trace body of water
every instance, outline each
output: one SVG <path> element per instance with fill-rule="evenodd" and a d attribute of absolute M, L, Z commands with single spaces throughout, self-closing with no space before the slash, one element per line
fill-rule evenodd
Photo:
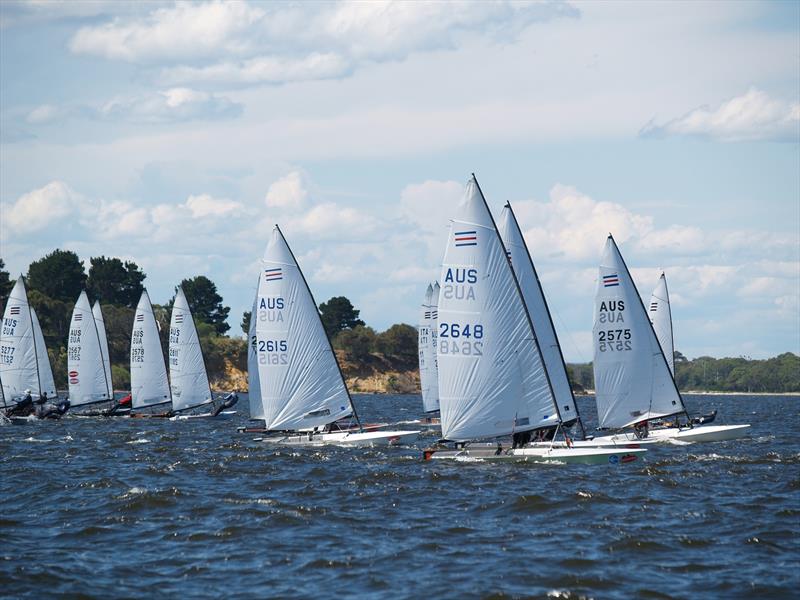
<path fill-rule="evenodd" d="M 420 449 L 437 438 L 431 433 L 412 447 L 373 449 L 273 447 L 234 430 L 246 421 L 246 399 L 243 394 L 237 420 L 67 419 L 0 428 L 0 597 L 209 597 L 510 598 L 514 597 L 597 598 L 796 598 L 800 584 L 800 398 L 775 396 L 688 396 L 688 408 L 696 413 L 719 409 L 718 423 L 752 423 L 751 438 L 731 442 L 651 447 L 644 460 L 616 467 L 606 466 L 423 462 Z M 363 421 L 395 421 L 417 417 L 421 404 L 418 396 L 356 396 L 355 401 Z M 578 398 L 579 409 L 590 424 L 596 423 L 593 398 Z"/>

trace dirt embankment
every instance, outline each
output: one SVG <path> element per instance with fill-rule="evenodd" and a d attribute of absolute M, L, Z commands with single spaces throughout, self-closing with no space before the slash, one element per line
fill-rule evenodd
<path fill-rule="evenodd" d="M 393 393 L 400 394 L 420 392 L 419 372 L 416 365 L 405 361 L 375 353 L 360 361 L 349 360 L 344 351 L 337 350 L 336 353 L 344 375 L 346 384 L 351 393 Z M 223 374 L 213 379 L 212 387 L 217 390 L 231 390 L 246 391 L 248 387 L 246 371 L 241 370 L 226 359 Z"/>

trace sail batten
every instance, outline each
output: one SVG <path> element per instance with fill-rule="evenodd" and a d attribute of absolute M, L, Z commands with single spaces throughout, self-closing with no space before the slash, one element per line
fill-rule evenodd
<path fill-rule="evenodd" d="M 170 387 L 173 409 L 175 411 L 189 410 L 212 402 L 213 398 L 197 332 L 189 305 L 184 292 L 179 286 L 174 300 L 169 333 L 169 363 Z"/>
<path fill-rule="evenodd" d="M 136 310 L 132 332 L 130 362 L 132 405 L 134 409 L 166 404 L 171 401 L 166 367 L 160 342 L 158 329 L 149 296 L 145 290 L 142 294 Z"/>
<path fill-rule="evenodd" d="M 279 228 L 275 227 L 264 254 L 258 289 L 256 331 L 256 349 L 258 365 L 258 377 L 267 428 L 273 430 L 295 430 L 321 427 L 354 413 L 350 397 L 334 353 L 322 324 L 316 304 L 299 267 Z"/>
<path fill-rule="evenodd" d="M 67 353 L 67 369 L 70 404 L 74 407 L 110 400 L 109 388 L 99 335 L 95 318 L 86 292 L 82 291 L 74 307 L 70 324 Z"/>
<path fill-rule="evenodd" d="M 437 352 L 442 433 L 444 438 L 454 441 L 489 438 L 558 424 L 551 387 L 537 348 L 532 326 L 517 281 L 507 258 L 506 251 L 474 175 L 467 185 L 464 198 L 450 227 L 440 280 L 441 288 L 438 304 L 438 341 Z"/>
<path fill-rule="evenodd" d="M 593 362 L 599 425 L 603 428 L 621 428 L 646 420 L 685 412 L 685 408 L 657 338 L 628 269 L 613 239 L 609 235 L 600 265 L 596 296 L 593 334 L 594 356 Z"/>

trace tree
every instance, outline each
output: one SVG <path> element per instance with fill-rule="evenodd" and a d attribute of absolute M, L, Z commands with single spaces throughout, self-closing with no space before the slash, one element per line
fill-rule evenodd
<path fill-rule="evenodd" d="M 356 328 L 341 330 L 335 337 L 333 344 L 335 348 L 345 350 L 349 358 L 354 360 L 363 361 L 369 358 L 371 352 L 375 350 L 377 336 L 375 332 L 372 328 L 357 324 Z"/>
<path fill-rule="evenodd" d="M 224 335 L 231 327 L 225 322 L 231 309 L 222 305 L 222 298 L 217 292 L 216 285 L 209 279 L 202 275 L 189 279 L 185 279 L 179 284 L 183 289 L 193 316 L 196 322 L 203 322 L 212 325 L 219 335 Z"/>
<path fill-rule="evenodd" d="M 244 311 L 241 323 L 241 328 L 246 337 L 249 333 L 250 320 L 251 316 L 251 311 Z"/>
<path fill-rule="evenodd" d="M 99 301 L 103 304 L 112 304 L 135 308 L 144 289 L 143 282 L 147 275 L 133 262 L 129 261 L 123 262 L 118 258 L 108 258 L 104 256 L 91 258 L 87 284 L 87 290 L 92 298 Z"/>
<path fill-rule="evenodd" d="M 74 252 L 57 249 L 43 258 L 30 264 L 27 277 L 27 284 L 30 289 L 37 290 L 52 299 L 74 303 L 83 289 L 87 278 L 82 263 Z"/>
<path fill-rule="evenodd" d="M 355 309 L 349 299 L 342 296 L 338 297 L 333 297 L 326 303 L 319 304 L 320 315 L 327 334 L 331 339 L 342 330 L 351 329 L 359 325 L 364 326 L 366 323 L 358 318 L 361 311 Z"/>
<path fill-rule="evenodd" d="M 395 357 L 408 364 L 415 364 L 418 359 L 418 334 L 417 329 L 412 326 L 405 324 L 394 324 L 389 329 L 377 335 L 376 344 L 377 350 L 385 355 Z"/>
<path fill-rule="evenodd" d="M 11 280 L 9 272 L 5 270 L 5 264 L 2 258 L 0 258 L 0 311 L 4 310 L 7 299 L 15 283 Z"/>

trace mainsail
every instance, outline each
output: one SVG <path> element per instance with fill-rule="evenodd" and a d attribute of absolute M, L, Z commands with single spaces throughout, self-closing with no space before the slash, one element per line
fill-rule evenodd
<path fill-rule="evenodd" d="M 150 300 L 146 290 L 144 290 L 137 306 L 132 332 L 130 362 L 132 405 L 134 409 L 166 403 L 170 402 L 170 393 L 158 329 Z"/>
<path fill-rule="evenodd" d="M 276 225 L 265 251 L 258 291 L 256 333 L 259 379 L 267 430 L 298 430 L 323 426 L 353 413 L 352 404 L 334 353 L 322 324 L 316 304 L 297 263 L 280 230 Z"/>
<path fill-rule="evenodd" d="M 71 407 L 75 407 L 110 400 L 109 385 L 103 359 L 100 339 L 92 309 L 86 292 L 82 291 L 74 307 L 70 324 L 67 352 L 67 361 L 69 396 Z"/>
<path fill-rule="evenodd" d="M 57 395 L 53 374 L 46 345 L 36 312 L 31 306 L 30 308 L 36 356 L 39 374 L 40 390 L 41 394 L 46 393 L 49 399 L 55 399 Z"/>
<path fill-rule="evenodd" d="M 660 279 L 650 299 L 649 314 L 652 325 L 671 372 L 674 378 L 674 350 L 672 321 L 670 304 L 667 285 L 664 272 L 662 272 Z"/>
<path fill-rule="evenodd" d="M 442 286 L 438 304 L 438 353 L 439 385 L 442 433 L 445 440 L 458 441 L 494 437 L 558 424 L 558 417 L 553 406 L 554 398 L 534 337 L 532 326 L 517 282 L 489 209 L 474 176 L 467 184 L 464 200 L 451 224 L 441 277 Z"/>
<path fill-rule="evenodd" d="M 647 314 L 625 263 L 613 238 L 609 234 L 600 265 L 595 306 L 593 335 L 594 349 L 594 374 L 599 425 L 603 428 L 616 428 L 625 427 L 641 421 L 685 412 L 685 408 Z"/>
<path fill-rule="evenodd" d="M 170 323 L 168 357 L 173 411 L 186 410 L 212 402 L 213 398 L 198 336 L 187 299 L 180 285 L 174 301 Z"/>
<path fill-rule="evenodd" d="M 0 336 L 0 376 L 2 382 L 5 401 L 11 403 L 14 399 L 24 396 L 26 389 L 38 395 L 41 390 L 32 322 L 32 315 L 22 276 L 20 276 L 12 289 L 5 308 Z"/>
<path fill-rule="evenodd" d="M 510 203 L 507 203 L 502 212 L 499 225 L 499 231 L 518 282 L 533 325 L 538 344 L 550 381 L 556 401 L 556 409 L 563 423 L 568 426 L 573 424 L 579 417 L 571 387 L 569 382 L 563 357 L 547 303 L 534 265 L 522 233 Z"/>
<path fill-rule="evenodd" d="M 254 297 L 252 310 L 250 316 L 248 332 L 248 394 L 250 418 L 256 420 L 265 419 L 265 411 L 261 396 L 261 389 L 259 381 L 259 375 L 256 326 L 258 313 L 257 304 L 258 296 Z"/>
<path fill-rule="evenodd" d="M 109 398 L 113 398 L 113 393 L 112 373 L 107 336 L 102 310 L 99 301 L 95 301 L 92 310 L 98 335 L 100 342 L 101 353 L 106 375 L 106 380 L 108 387 L 107 391 Z"/>
<path fill-rule="evenodd" d="M 418 334 L 418 346 L 421 392 L 423 403 L 423 410 L 427 413 L 439 410 L 438 391 L 438 377 L 435 360 L 436 354 L 436 347 L 434 339 L 433 311 L 436 306 L 433 302 L 434 287 L 429 284 L 426 290 L 425 298 L 421 307 Z"/>

